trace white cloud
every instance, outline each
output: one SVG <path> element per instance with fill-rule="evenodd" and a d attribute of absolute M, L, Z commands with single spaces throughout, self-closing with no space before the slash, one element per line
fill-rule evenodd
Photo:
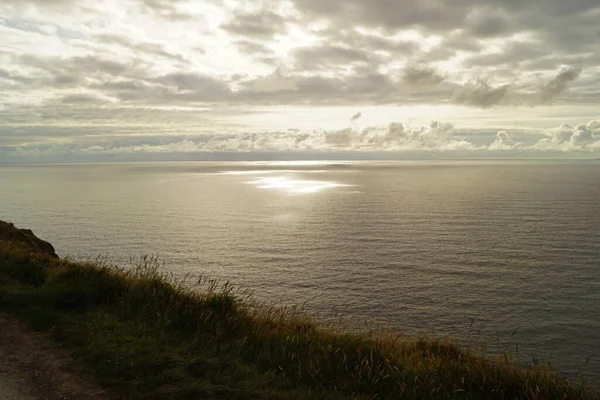
<path fill-rule="evenodd" d="M 170 153 L 213 153 L 218 160 L 219 153 L 282 152 L 304 153 L 309 152 L 428 152 L 457 153 L 483 156 L 487 153 L 501 151 L 506 155 L 531 155 L 549 152 L 575 152 L 583 154 L 600 152 L 600 121 L 594 119 L 586 124 L 571 125 L 564 124 L 547 132 L 518 133 L 502 130 L 495 134 L 479 133 L 455 127 L 451 124 L 434 121 L 424 126 L 396 122 L 383 126 L 373 126 L 360 129 L 355 127 L 327 130 L 304 130 L 268 131 L 236 134 L 210 133 L 199 136 L 192 132 L 164 134 L 159 131 L 144 135 L 126 134 L 106 135 L 114 129 L 76 129 L 71 133 L 60 127 L 54 129 L 63 136 L 48 136 L 46 131 L 29 132 L 22 130 L 10 137 L 0 128 L 0 156 L 13 158 L 68 155 L 97 156 L 116 154 L 121 155 Z M 540 134 L 546 136 L 538 140 Z"/>
<path fill-rule="evenodd" d="M 489 147 L 490 150 L 511 150 L 516 149 L 522 146 L 520 142 L 515 141 L 510 133 L 505 131 L 499 131 L 495 140 Z"/>
<path fill-rule="evenodd" d="M 584 124 L 579 124 L 575 127 L 568 124 L 563 124 L 547 133 L 545 137 L 536 143 L 532 148 L 543 150 L 574 151 L 594 151 L 600 148 L 600 121 L 594 120 Z"/>

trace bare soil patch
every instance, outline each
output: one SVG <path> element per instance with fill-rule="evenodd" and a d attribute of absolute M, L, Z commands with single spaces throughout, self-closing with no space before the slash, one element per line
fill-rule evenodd
<path fill-rule="evenodd" d="M 81 373 L 75 369 L 73 360 L 63 351 L 42 334 L 31 331 L 22 323 L 13 317 L 0 312 L 0 399 L 5 400 L 79 400 L 83 399 L 98 400 L 108 399 L 108 395 L 102 390 L 84 379 Z"/>

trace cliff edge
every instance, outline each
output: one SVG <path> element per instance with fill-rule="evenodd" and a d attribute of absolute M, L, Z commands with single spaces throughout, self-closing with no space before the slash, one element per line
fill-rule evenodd
<path fill-rule="evenodd" d="M 9 242 L 15 242 L 19 244 L 21 248 L 38 252 L 52 258 L 59 258 L 55 251 L 54 247 L 50 243 L 38 238 L 30 229 L 20 229 L 16 227 L 11 223 L 0 221 L 0 241 Z"/>

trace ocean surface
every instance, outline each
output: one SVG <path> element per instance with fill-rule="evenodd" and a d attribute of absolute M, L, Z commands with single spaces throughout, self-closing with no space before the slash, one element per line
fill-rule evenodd
<path fill-rule="evenodd" d="M 600 161 L 538 162 L 516 161 L 426 161 L 422 162 L 212 163 L 47 164 L 16 165 L 0 164 L 0 218 L 30 229 L 53 244 L 61 256 L 91 257 L 102 255 L 126 265 L 133 256 L 157 254 L 175 276 L 203 274 L 253 291 L 258 299 L 282 305 L 303 305 L 308 312 L 326 320 L 342 313 L 340 324 L 357 331 L 381 325 L 411 334 L 447 335 L 476 344 L 486 340 L 488 352 L 508 350 L 525 362 L 533 362 L 533 358 L 551 360 L 562 373 L 574 378 L 579 371 L 594 383 L 600 385 Z"/>

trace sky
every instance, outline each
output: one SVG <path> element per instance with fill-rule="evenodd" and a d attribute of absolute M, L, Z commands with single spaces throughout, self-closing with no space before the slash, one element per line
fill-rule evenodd
<path fill-rule="evenodd" d="M 1 0 L 0 11 L 0 161 L 193 158 L 221 159 L 300 158 L 532 157 L 598 158 L 600 153 L 600 4 L 597 0 L 271 0 Z"/>

